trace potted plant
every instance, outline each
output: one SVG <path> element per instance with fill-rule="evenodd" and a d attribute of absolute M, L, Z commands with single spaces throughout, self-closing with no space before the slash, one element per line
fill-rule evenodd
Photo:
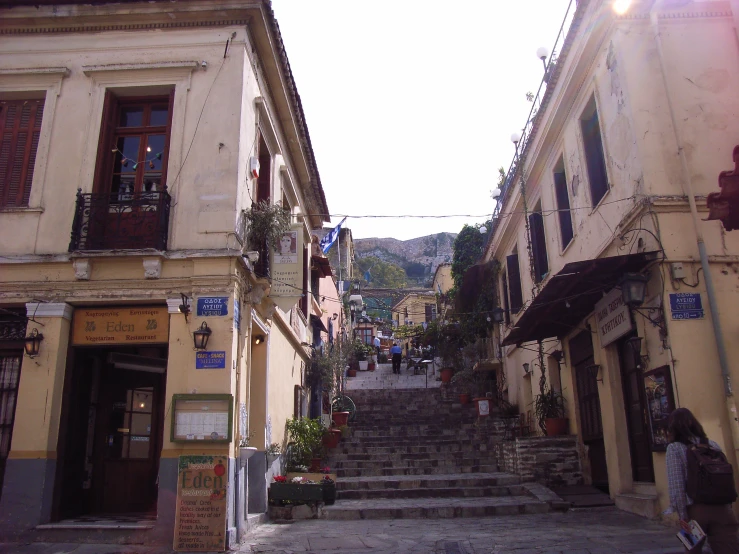
<path fill-rule="evenodd" d="M 450 383 L 459 387 L 460 391 L 459 398 L 460 396 L 460 403 L 464 405 L 470 402 L 472 391 L 476 392 L 477 376 L 472 369 L 464 369 L 453 374 L 451 378 Z"/>
<path fill-rule="evenodd" d="M 348 424 L 348 419 L 351 412 L 345 411 L 335 411 L 331 414 L 332 416 L 332 420 L 335 426 L 339 428 Z"/>
<path fill-rule="evenodd" d="M 326 474 L 321 481 L 321 484 L 323 488 L 323 500 L 326 505 L 333 505 L 335 502 L 337 494 L 336 491 L 336 484 L 334 480 L 329 477 L 330 468 L 326 467 L 322 471 Z"/>
<path fill-rule="evenodd" d="M 540 429 L 548 436 L 563 435 L 567 433 L 568 420 L 565 417 L 565 400 L 561 392 L 551 388 L 545 388 L 543 392 L 535 397 L 534 404 L 534 410 Z"/>
<path fill-rule="evenodd" d="M 268 466 L 275 462 L 279 457 L 281 453 L 281 446 L 277 443 L 273 443 L 268 446 L 266 453 Z"/>
<path fill-rule="evenodd" d="M 315 453 L 320 450 L 324 429 L 319 419 L 301 418 L 290 418 L 286 424 L 286 429 L 290 446 L 289 466 L 294 466 L 298 465 L 307 466 L 311 464 Z"/>
<path fill-rule="evenodd" d="M 304 477 L 298 476 L 288 480 L 285 476 L 277 475 L 274 479 L 269 489 L 269 499 L 271 504 L 277 504 L 282 505 L 286 502 L 293 504 L 315 503 L 323 502 L 324 490 L 322 484 Z"/>
<path fill-rule="evenodd" d="M 284 209 L 280 203 L 271 204 L 265 201 L 261 201 L 252 205 L 250 209 L 244 211 L 244 217 L 246 224 L 246 241 L 249 248 L 258 251 L 262 254 L 266 248 L 278 250 L 281 237 L 290 230 L 290 212 Z"/>
<path fill-rule="evenodd" d="M 239 457 L 241 468 L 245 466 L 247 460 L 257 452 L 257 448 L 249 445 L 249 441 L 253 438 L 253 433 L 251 433 L 246 436 L 242 436 L 239 441 Z"/>
<path fill-rule="evenodd" d="M 441 358 L 441 369 L 440 371 L 442 383 L 450 383 L 453 374 L 463 366 L 463 358 L 461 350 L 461 338 L 459 329 L 457 324 L 438 326 L 436 332 L 437 337 L 436 341 L 438 354 Z"/>

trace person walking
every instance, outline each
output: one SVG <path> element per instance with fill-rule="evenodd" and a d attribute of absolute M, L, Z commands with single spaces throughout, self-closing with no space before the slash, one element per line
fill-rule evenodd
<path fill-rule="evenodd" d="M 391 348 L 390 353 L 392 357 L 392 365 L 393 373 L 399 374 L 401 365 L 402 355 L 402 350 L 396 341 Z"/>
<path fill-rule="evenodd" d="M 378 358 L 381 352 L 381 342 L 379 337 L 375 336 L 373 340 L 373 342 L 376 352 Z"/>
<path fill-rule="evenodd" d="M 666 461 L 670 504 L 673 510 L 678 513 L 681 527 L 689 532 L 688 521 L 695 520 L 706 534 L 708 543 L 715 554 L 739 554 L 739 523 L 732 509 L 731 503 L 715 504 L 694 502 L 687 493 L 688 475 L 688 450 L 692 445 L 707 444 L 713 449 L 722 452 L 717 443 L 708 439 L 701 424 L 688 408 L 678 408 L 671 413 L 668 422 L 668 434 L 670 442 L 666 452 Z M 704 545 L 699 544 L 689 552 L 701 552 Z"/>

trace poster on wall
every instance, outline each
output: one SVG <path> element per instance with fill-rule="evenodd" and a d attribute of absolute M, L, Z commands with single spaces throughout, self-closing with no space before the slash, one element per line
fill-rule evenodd
<path fill-rule="evenodd" d="M 665 451 L 669 442 L 667 430 L 669 416 L 675 408 L 669 366 L 663 366 L 648 372 L 644 373 L 644 383 L 648 417 L 649 421 L 650 441 L 653 451 Z"/>
<path fill-rule="evenodd" d="M 285 312 L 289 311 L 302 298 L 303 284 L 303 236 L 301 227 L 296 226 L 291 230 L 284 234 L 279 243 L 278 249 L 271 252 L 272 258 L 271 271 L 272 281 L 270 296 L 277 306 Z"/>
<path fill-rule="evenodd" d="M 173 549 L 178 552 L 202 552 L 225 551 L 226 522 L 227 510 L 227 458 L 223 456 L 195 456 L 179 456 L 175 525 Z"/>

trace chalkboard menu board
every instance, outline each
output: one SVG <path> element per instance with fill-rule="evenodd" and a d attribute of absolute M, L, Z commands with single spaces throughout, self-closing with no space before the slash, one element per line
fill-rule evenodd
<path fill-rule="evenodd" d="M 195 456 L 179 456 L 176 514 L 173 549 L 178 552 L 202 552 L 225 551 L 227 504 L 227 474 L 228 460 L 226 456 Z"/>

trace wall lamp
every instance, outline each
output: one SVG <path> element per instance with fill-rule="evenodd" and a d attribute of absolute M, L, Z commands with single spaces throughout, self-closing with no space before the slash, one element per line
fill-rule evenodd
<path fill-rule="evenodd" d="M 527 374 L 528 375 L 531 371 L 530 364 L 528 363 L 523 363 L 523 367 L 525 374 Z"/>
<path fill-rule="evenodd" d="M 32 332 L 24 339 L 24 347 L 26 354 L 30 357 L 34 357 L 38 355 L 41 341 L 44 339 L 43 334 L 39 333 L 37 328 L 34 328 Z"/>
<path fill-rule="evenodd" d="M 500 324 L 504 322 L 505 314 L 505 310 L 499 307 L 492 310 L 491 316 L 492 314 L 492 319 L 494 323 Z"/>
<path fill-rule="evenodd" d="M 336 320 L 338 317 L 338 313 L 333 313 L 332 318 L 332 320 Z"/>
<path fill-rule="evenodd" d="M 622 297 L 625 304 L 631 308 L 635 308 L 640 306 L 644 303 L 646 294 L 646 287 L 648 279 L 646 276 L 640 274 L 628 273 L 622 277 L 619 284 L 622 292 Z"/>
<path fill-rule="evenodd" d="M 595 381 L 603 383 L 603 378 L 598 378 L 598 375 L 600 371 L 601 367 L 599 364 L 594 364 L 585 367 L 585 372 L 586 370 L 589 375 L 595 379 Z"/>
<path fill-rule="evenodd" d="M 258 335 L 254 335 L 254 341 L 255 345 L 257 345 L 262 344 L 265 340 L 265 335 L 261 334 L 256 334 Z"/>
<path fill-rule="evenodd" d="M 194 346 L 195 350 L 206 350 L 209 338 L 212 333 L 212 331 L 208 326 L 206 322 L 203 322 L 201 326 L 197 330 L 193 332 Z"/>

